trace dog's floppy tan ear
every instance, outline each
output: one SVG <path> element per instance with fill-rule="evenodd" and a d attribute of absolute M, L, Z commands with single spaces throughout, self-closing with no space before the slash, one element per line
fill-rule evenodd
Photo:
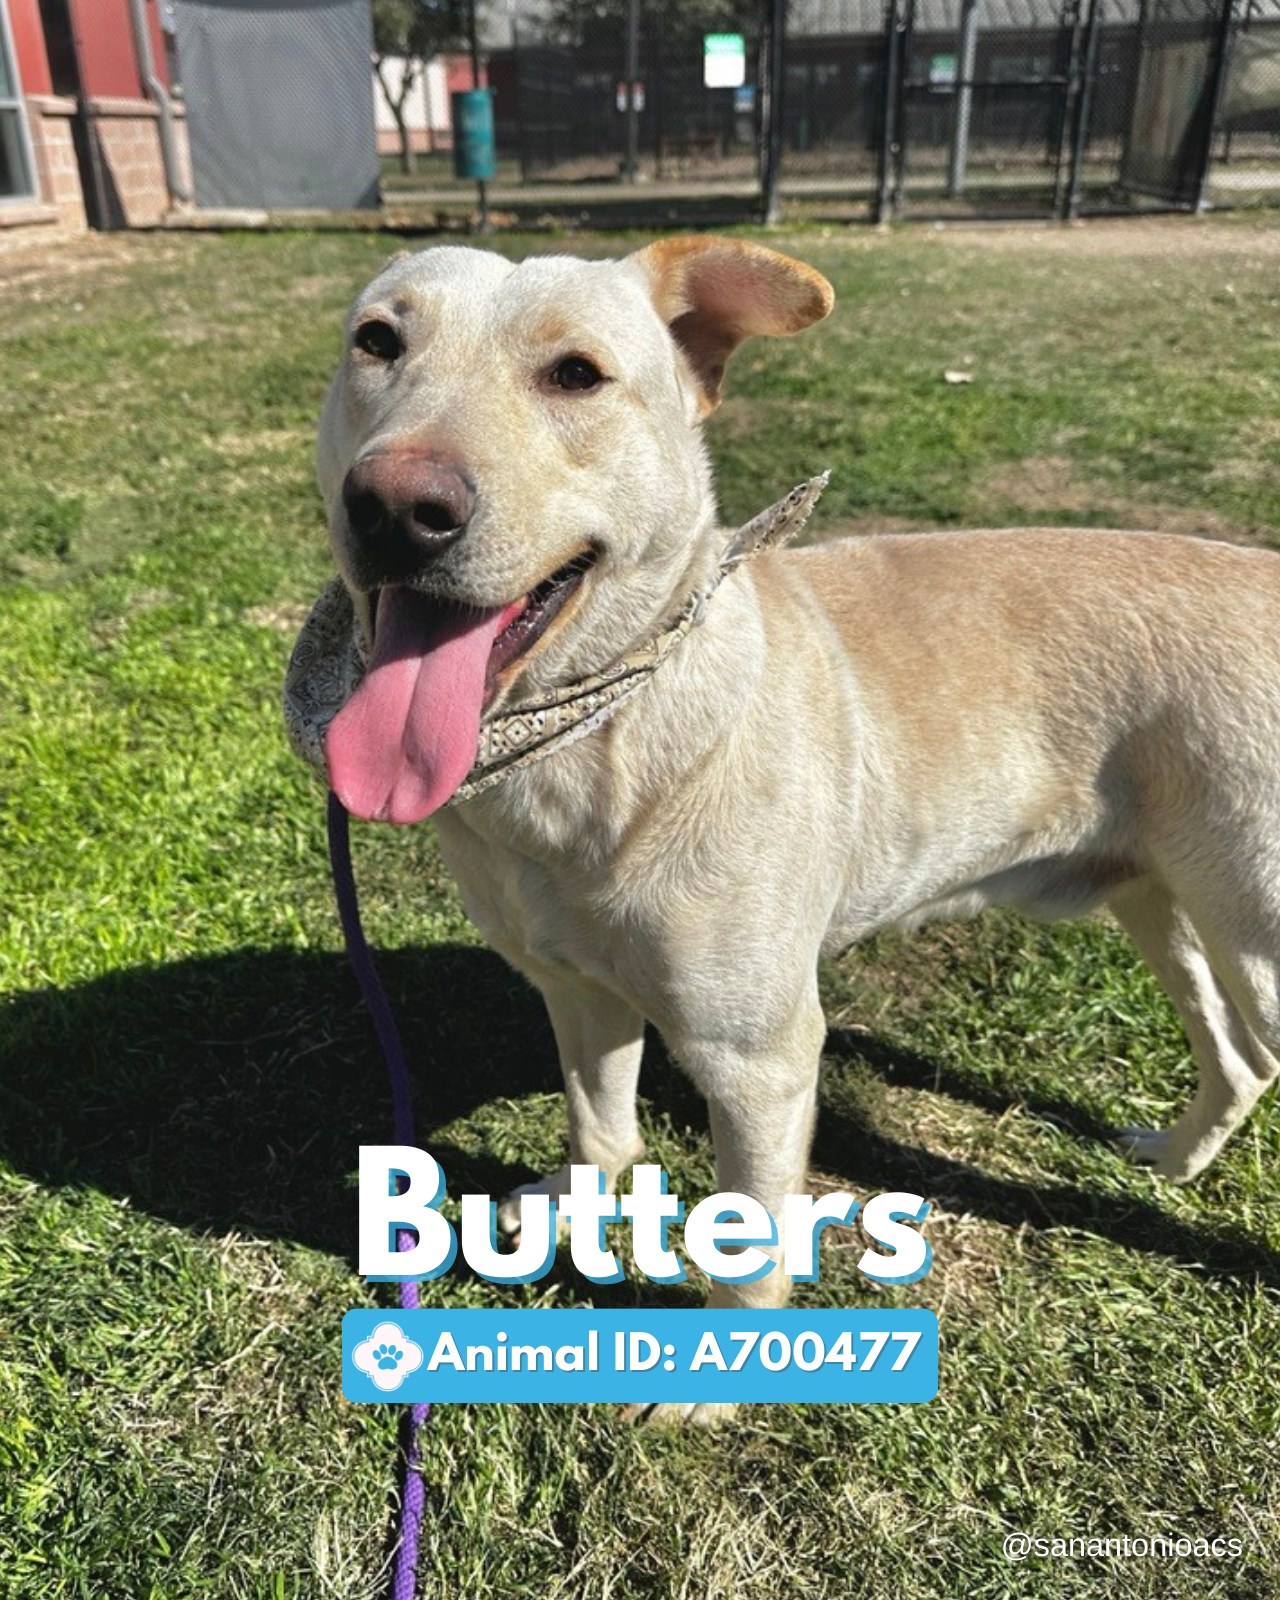
<path fill-rule="evenodd" d="M 719 404 L 721 383 L 728 358 L 742 341 L 753 336 L 793 335 L 829 314 L 835 297 L 828 281 L 812 267 L 772 250 L 747 241 L 705 235 L 659 240 L 630 257 L 646 276 L 655 306 L 688 358 L 699 384 L 699 409 L 704 416 Z"/>

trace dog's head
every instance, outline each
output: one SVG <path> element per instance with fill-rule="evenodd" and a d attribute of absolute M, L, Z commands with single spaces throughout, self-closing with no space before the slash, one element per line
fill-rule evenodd
<path fill-rule="evenodd" d="M 726 361 L 745 337 L 796 333 L 827 314 L 833 297 L 825 278 L 803 264 L 748 242 L 705 236 L 662 241 L 618 262 L 541 256 L 516 265 L 488 251 L 443 247 L 392 261 L 359 296 L 348 319 L 346 351 L 324 407 L 317 469 L 339 569 L 374 631 L 374 655 L 365 683 L 334 723 L 327 749 L 334 786 L 356 813 L 412 822 L 444 803 L 470 770 L 483 712 L 518 685 L 542 689 L 604 668 L 653 631 L 707 574 L 713 560 L 714 499 L 699 424 L 718 402 Z"/>

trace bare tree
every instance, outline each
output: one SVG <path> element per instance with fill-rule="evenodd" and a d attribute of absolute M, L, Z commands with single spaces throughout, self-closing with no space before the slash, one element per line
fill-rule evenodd
<path fill-rule="evenodd" d="M 373 0 L 373 67 L 395 123 L 400 145 L 400 163 L 402 172 L 412 174 L 416 164 L 408 118 L 408 98 L 425 71 L 426 63 L 443 51 L 461 48 L 467 35 L 468 0 Z M 394 82 L 388 65 L 393 60 L 403 63 L 399 82 Z"/>

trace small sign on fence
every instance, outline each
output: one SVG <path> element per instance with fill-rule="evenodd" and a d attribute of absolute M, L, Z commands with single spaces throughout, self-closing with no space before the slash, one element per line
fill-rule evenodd
<path fill-rule="evenodd" d="M 744 84 L 746 73 L 745 39 L 743 35 L 735 33 L 716 33 L 704 35 L 704 85 L 709 88 L 738 88 Z"/>
<path fill-rule="evenodd" d="M 616 83 L 615 101 L 617 113 L 626 113 L 628 109 L 627 83 L 623 80 Z M 631 86 L 635 110 L 639 113 L 644 112 L 646 99 L 644 82 L 638 81 Z"/>

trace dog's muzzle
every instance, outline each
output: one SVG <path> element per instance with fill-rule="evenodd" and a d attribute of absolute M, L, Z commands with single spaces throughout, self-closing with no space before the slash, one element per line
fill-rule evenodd
<path fill-rule="evenodd" d="M 702 618 L 717 587 L 732 570 L 761 551 L 789 543 L 803 528 L 831 476 L 826 471 L 802 484 L 737 530 L 727 541 L 712 580 L 688 597 L 673 625 L 602 672 L 497 713 L 482 722 L 476 759 L 470 774 L 447 803 L 469 800 L 502 780 L 509 773 L 540 760 L 597 729 L 647 681 Z M 326 777 L 325 738 L 330 723 L 358 687 L 367 668 L 371 646 L 345 584 L 334 578 L 314 606 L 294 646 L 285 681 L 283 709 L 289 741 L 297 754 Z"/>

